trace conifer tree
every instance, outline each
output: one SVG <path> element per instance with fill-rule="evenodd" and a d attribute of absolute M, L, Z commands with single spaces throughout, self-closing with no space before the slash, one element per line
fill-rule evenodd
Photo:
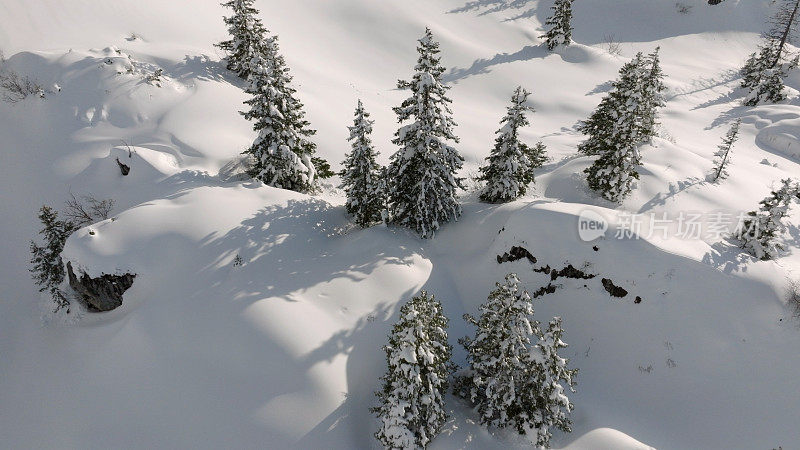
<path fill-rule="evenodd" d="M 249 174 L 270 186 L 302 192 L 312 191 L 316 186 L 315 179 L 316 171 L 312 159 L 317 146 L 308 139 L 317 132 L 311 129 L 304 112 L 302 103 L 296 98 L 296 90 L 291 86 L 292 79 L 284 59 L 279 53 L 277 36 L 274 36 L 266 40 L 260 53 L 252 62 L 248 89 L 245 91 L 253 97 L 245 102 L 251 109 L 242 113 L 245 118 L 254 122 L 253 128 L 259 133 L 252 146 L 243 153 L 252 155 L 255 162 Z"/>
<path fill-rule="evenodd" d="M 491 292 L 486 303 L 480 306 L 481 316 L 477 319 L 467 314 L 463 318 L 477 328 L 474 338 L 464 338 L 458 341 L 467 349 L 470 368 L 456 379 L 455 393 L 476 405 L 482 424 L 502 428 L 511 427 L 523 435 L 528 428 L 537 429 L 537 446 L 548 447 L 551 426 L 569 432 L 570 420 L 565 416 L 573 407 L 564 394 L 563 381 L 571 388 L 575 371 L 566 368 L 567 361 L 557 355 L 558 350 L 566 346 L 560 339 L 561 335 L 560 319 L 554 319 L 547 331 L 543 332 L 538 321 L 533 319 L 534 309 L 530 295 L 519 287 L 519 280 L 515 274 L 508 274 L 504 284 L 497 283 L 495 290 Z"/>
<path fill-rule="evenodd" d="M 800 62 L 797 56 L 789 61 L 785 56 L 785 44 L 791 40 L 795 34 L 800 0 L 780 0 L 775 14 L 770 20 L 770 27 L 763 35 L 763 42 L 756 51 L 749 56 L 745 64 L 740 71 L 742 78 L 741 87 L 748 89 L 748 93 L 743 102 L 746 106 L 755 106 L 761 103 L 774 103 L 785 99 L 784 86 L 784 80 L 792 70 L 796 68 Z"/>
<path fill-rule="evenodd" d="M 642 87 L 642 97 L 640 141 L 642 143 L 649 142 L 656 134 L 658 112 L 658 108 L 664 107 L 666 103 L 664 95 L 666 88 L 664 81 L 664 75 L 660 65 L 660 60 L 659 55 L 660 47 L 657 47 L 653 52 L 643 59 L 641 68 L 642 72 L 641 89 Z"/>
<path fill-rule="evenodd" d="M 571 25 L 572 11 L 572 4 L 573 0 L 556 0 L 554 6 L 550 8 L 553 10 L 553 15 L 545 20 L 545 25 L 549 27 L 547 32 L 541 37 L 545 39 L 547 48 L 551 51 L 560 46 L 568 46 L 572 42 L 571 35 L 573 29 Z"/>
<path fill-rule="evenodd" d="M 356 224 L 363 227 L 382 220 L 384 207 L 382 190 L 381 168 L 376 161 L 377 154 L 370 138 L 374 121 L 369 120 L 369 114 L 364 108 L 360 99 L 355 112 L 354 126 L 349 127 L 350 134 L 349 139 L 352 149 L 343 163 L 344 168 L 341 174 L 342 180 L 341 186 L 347 194 L 346 211 L 353 216 Z"/>
<path fill-rule="evenodd" d="M 606 199 L 616 202 L 621 201 L 631 192 L 633 181 L 639 177 L 636 167 L 641 164 L 640 145 L 648 141 L 655 135 L 657 123 L 657 109 L 665 104 L 663 93 L 665 89 L 657 49 L 646 57 L 639 53 L 621 68 L 619 77 L 612 85 L 612 89 L 588 120 L 580 124 L 578 129 L 589 137 L 577 147 L 583 153 L 589 155 L 600 155 L 593 165 L 585 170 L 589 187 L 598 192 Z"/>
<path fill-rule="evenodd" d="M 554 317 L 549 323 L 537 346 L 538 354 L 536 358 L 542 366 L 537 383 L 539 387 L 540 408 L 537 415 L 537 446 L 547 447 L 552 436 L 551 429 L 555 428 L 564 432 L 571 432 L 571 421 L 567 415 L 573 410 L 573 405 L 565 393 L 565 386 L 574 392 L 574 378 L 577 373 L 577 369 L 568 369 L 568 360 L 558 354 L 558 350 L 568 346 L 561 339 L 563 333 L 561 317 Z"/>
<path fill-rule="evenodd" d="M 546 146 L 540 140 L 533 147 L 529 148 L 528 158 L 532 168 L 534 169 L 542 167 L 549 159 L 546 152 Z"/>
<path fill-rule="evenodd" d="M 786 227 L 781 221 L 787 214 L 792 201 L 800 197 L 800 186 L 790 179 L 784 179 L 779 189 L 772 191 L 771 195 L 761 201 L 759 210 L 748 212 L 749 217 L 742 222 L 736 232 L 736 236 L 740 241 L 741 247 L 757 258 L 763 260 L 775 259 L 783 248 L 780 244 L 776 242 L 780 234 Z"/>
<path fill-rule="evenodd" d="M 642 53 L 638 53 L 634 58 L 620 69 L 618 79 L 613 82 L 611 90 L 601 101 L 597 108 L 587 120 L 580 122 L 577 129 L 588 138 L 578 145 L 578 151 L 590 156 L 603 154 L 609 151 L 617 141 L 619 134 L 623 134 L 632 142 L 636 142 L 640 138 L 635 134 L 642 129 L 635 126 L 637 117 L 642 106 L 642 94 L 640 88 L 643 69 L 644 65 Z"/>
<path fill-rule="evenodd" d="M 778 8 L 776 12 L 769 21 L 770 29 L 764 34 L 764 38 L 770 42 L 775 43 L 775 53 L 771 62 L 768 68 L 775 68 L 779 64 L 784 52 L 785 44 L 791 40 L 796 32 L 797 28 L 796 20 L 800 9 L 800 0 L 779 0 L 778 4 Z"/>
<path fill-rule="evenodd" d="M 401 148 L 392 155 L 388 170 L 390 211 L 391 219 L 396 224 L 413 229 L 424 238 L 432 237 L 442 224 L 457 219 L 462 212 L 456 193 L 457 188 L 463 189 L 463 180 L 455 175 L 462 166 L 464 158 L 447 141 L 459 142 L 452 129 L 455 125 L 449 105 L 451 101 L 446 95 L 448 88 L 440 80 L 445 69 L 440 62 L 439 45 L 433 38 L 431 31 L 427 28 L 417 47 L 419 55 L 412 81 L 398 81 L 398 89 L 411 90 L 411 95 L 399 106 L 394 108 L 399 123 L 411 122 L 398 128 L 393 142 Z"/>
<path fill-rule="evenodd" d="M 257 16 L 258 12 L 253 6 L 254 0 L 229 0 L 221 5 L 232 9 L 233 15 L 229 17 L 224 17 L 224 21 L 227 26 L 231 39 L 216 44 L 217 47 L 227 52 L 227 68 L 237 74 L 240 78 L 247 79 L 251 72 L 251 61 L 258 56 L 260 51 L 260 47 L 265 40 L 266 30 Z"/>
<path fill-rule="evenodd" d="M 498 136 L 493 150 L 487 160 L 488 164 L 480 168 L 481 175 L 479 179 L 487 183 L 480 194 L 480 199 L 485 202 L 498 203 L 511 201 L 525 194 L 527 187 L 534 179 L 533 166 L 539 161 L 533 161 L 528 157 L 537 156 L 535 152 L 540 148 L 532 149 L 520 140 L 519 129 L 530 124 L 525 112 L 534 112 L 534 108 L 525 104 L 530 93 L 519 86 L 514 92 L 511 99 L 511 104 L 501 122 L 502 127 L 496 132 Z"/>
<path fill-rule="evenodd" d="M 748 93 L 743 102 L 747 106 L 755 106 L 762 103 L 773 103 L 781 101 L 786 98 L 784 91 L 784 80 L 790 71 L 797 67 L 798 63 L 797 57 L 788 63 L 778 63 L 772 67 L 772 63 L 778 56 L 777 43 L 773 41 L 767 41 L 758 51 L 750 55 L 740 72 L 742 76 L 742 87 L 748 89 Z"/>
<path fill-rule="evenodd" d="M 40 292 L 49 291 L 55 304 L 55 311 L 68 307 L 70 303 L 59 287 L 65 276 L 65 269 L 60 255 L 67 239 L 75 230 L 76 226 L 72 223 L 58 218 L 58 213 L 46 205 L 41 208 L 38 216 L 43 227 L 39 233 L 44 239 L 44 245 L 40 246 L 32 240 L 29 247 L 32 254 L 30 262 L 33 266 L 30 270 Z"/>
<path fill-rule="evenodd" d="M 617 202 L 621 201 L 631 191 L 633 181 L 639 177 L 636 168 L 641 162 L 641 156 L 638 146 L 642 139 L 641 131 L 643 100 L 641 85 L 642 76 L 642 54 L 638 53 L 632 61 L 624 65 L 620 72 L 620 77 L 614 84 L 611 92 L 604 98 L 595 114 L 586 122 L 580 125 L 580 131 L 590 135 L 578 148 L 584 153 L 601 156 L 586 170 L 589 187 L 598 192 L 606 199 Z"/>
<path fill-rule="evenodd" d="M 432 296 L 423 291 L 401 307 L 399 319 L 391 331 L 388 344 L 384 347 L 388 366 L 386 374 L 382 377 L 383 387 L 376 394 L 380 405 L 372 409 L 381 422 L 375 436 L 386 448 L 403 449 L 424 448 L 435 438 L 448 416 L 444 406 L 443 396 L 448 386 L 448 379 L 453 369 L 451 358 L 452 349 L 447 340 L 448 321 L 443 313 L 441 304 Z"/>
<path fill-rule="evenodd" d="M 733 145 L 738 138 L 738 136 L 741 119 L 737 119 L 733 124 L 723 139 L 722 144 L 718 146 L 718 151 L 714 154 L 715 158 L 714 162 L 715 166 L 711 174 L 711 181 L 714 182 L 726 179 L 728 175 L 727 167 L 731 159 L 731 152 Z"/>

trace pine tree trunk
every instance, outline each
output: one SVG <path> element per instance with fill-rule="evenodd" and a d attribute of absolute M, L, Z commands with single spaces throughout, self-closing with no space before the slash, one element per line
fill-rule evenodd
<path fill-rule="evenodd" d="M 775 57 L 775 59 L 771 65 L 769 69 L 776 67 L 780 60 L 781 55 L 786 42 L 788 39 L 791 29 L 793 23 L 795 19 L 797 13 L 800 6 L 800 0 L 796 0 L 794 7 L 785 28 L 780 41 Z"/>

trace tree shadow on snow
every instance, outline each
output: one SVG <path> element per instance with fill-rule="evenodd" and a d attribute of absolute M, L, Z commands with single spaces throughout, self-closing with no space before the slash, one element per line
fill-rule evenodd
<path fill-rule="evenodd" d="M 638 212 L 640 214 L 648 211 L 658 206 L 662 206 L 666 204 L 666 201 L 695 186 L 704 185 L 707 180 L 697 177 L 692 177 L 675 182 L 670 182 L 668 188 L 668 192 L 664 193 L 659 192 L 656 195 L 641 206 Z"/>
<path fill-rule="evenodd" d="M 702 258 L 703 263 L 710 265 L 727 274 L 738 272 L 748 272 L 745 263 L 754 259 L 751 255 L 747 254 L 734 240 L 728 239 L 711 245 L 711 249 Z"/>
<path fill-rule="evenodd" d="M 320 283 L 328 282 L 337 278 L 347 278 L 357 282 L 364 279 L 377 267 L 384 264 L 410 265 L 417 250 L 401 245 L 388 249 L 383 248 L 377 243 L 368 243 L 365 233 L 352 237 L 340 235 L 349 225 L 342 208 L 334 208 L 325 201 L 311 198 L 302 200 L 289 200 L 287 204 L 268 206 L 223 235 L 210 237 L 202 244 L 217 257 L 206 268 L 211 271 L 214 267 L 226 268 L 237 255 L 242 259 L 242 266 L 235 268 L 239 281 L 230 286 L 230 294 L 237 297 L 237 302 L 248 302 L 270 297 L 293 301 L 292 294 Z M 314 254 L 298 253 L 302 248 L 317 249 Z M 355 240 L 364 245 L 353 245 Z"/>
<path fill-rule="evenodd" d="M 477 75 L 488 74 L 494 66 L 541 58 L 545 58 L 551 55 L 557 55 L 561 57 L 563 61 L 576 64 L 588 61 L 590 57 L 589 51 L 584 47 L 577 45 L 562 48 L 552 52 L 547 49 L 545 45 L 541 44 L 537 45 L 527 45 L 517 52 L 511 53 L 499 53 L 489 58 L 476 59 L 469 68 L 451 68 L 442 78 L 443 82 L 457 84 L 460 80 Z"/>
<path fill-rule="evenodd" d="M 449 14 L 459 13 L 478 12 L 479 15 L 484 15 L 514 9 L 519 9 L 525 7 L 532 0 L 470 0 L 462 6 L 448 11 Z"/>

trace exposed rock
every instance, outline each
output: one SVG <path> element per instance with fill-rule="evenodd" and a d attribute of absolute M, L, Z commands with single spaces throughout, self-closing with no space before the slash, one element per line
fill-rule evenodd
<path fill-rule="evenodd" d="M 638 304 L 642 302 L 642 298 L 640 296 L 636 296 L 635 300 L 634 301 L 635 304 Z"/>
<path fill-rule="evenodd" d="M 92 278 L 84 272 L 80 272 L 80 277 L 76 275 L 72 267 L 71 262 L 67 262 L 66 266 L 70 285 L 81 297 L 86 303 L 90 310 L 103 312 L 112 310 L 118 307 L 122 304 L 124 292 L 128 290 L 133 284 L 136 275 L 128 273 L 120 275 L 102 274 L 100 277 Z"/>
<path fill-rule="evenodd" d="M 556 286 L 551 284 L 552 283 L 548 283 L 547 285 L 540 288 L 531 295 L 531 298 L 537 298 L 542 296 L 546 294 L 551 294 L 555 292 L 557 287 Z"/>
<path fill-rule="evenodd" d="M 576 279 L 590 279 L 595 277 L 596 275 L 587 273 L 580 270 L 570 264 L 559 271 L 554 270 L 550 272 L 551 280 L 555 280 L 559 277 L 571 278 Z"/>
<path fill-rule="evenodd" d="M 603 287 L 608 291 L 611 296 L 616 297 L 624 297 L 628 295 L 628 291 L 621 287 L 614 285 L 613 281 L 607 278 L 603 278 L 602 283 Z"/>
<path fill-rule="evenodd" d="M 501 256 L 497 254 L 497 259 L 498 263 L 511 262 L 519 260 L 525 258 L 530 262 L 534 264 L 538 261 L 527 249 L 517 246 L 513 246 L 510 251 Z"/>
<path fill-rule="evenodd" d="M 120 169 L 121 173 L 123 176 L 127 176 L 129 174 L 130 170 L 130 166 L 127 165 L 123 163 L 118 159 L 120 158 L 116 158 L 116 161 Z"/>

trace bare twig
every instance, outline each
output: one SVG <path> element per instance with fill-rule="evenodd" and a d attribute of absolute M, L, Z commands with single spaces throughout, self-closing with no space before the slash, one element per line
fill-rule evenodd
<path fill-rule="evenodd" d="M 78 227 L 82 227 L 99 221 L 108 219 L 110 213 L 113 209 L 115 203 L 113 199 L 97 199 L 91 194 L 86 195 L 79 198 L 72 193 L 69 194 L 71 198 L 65 201 L 65 205 L 64 213 L 66 220 L 73 223 Z"/>
<path fill-rule="evenodd" d="M 615 40 L 615 34 L 609 34 L 604 36 L 604 41 L 606 48 L 607 52 L 612 55 L 621 55 L 621 44 Z"/>

